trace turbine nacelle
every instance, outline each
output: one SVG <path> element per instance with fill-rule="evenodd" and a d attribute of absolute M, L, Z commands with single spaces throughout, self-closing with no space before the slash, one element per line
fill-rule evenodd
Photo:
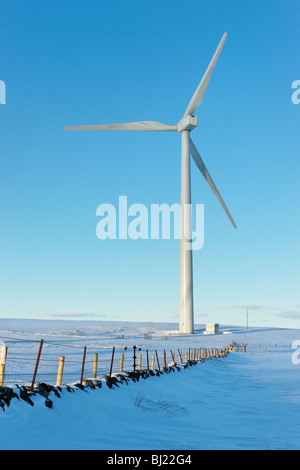
<path fill-rule="evenodd" d="M 184 131 L 191 131 L 197 127 L 198 123 L 198 118 L 197 116 L 187 115 L 178 122 L 177 127 L 177 132 L 180 133 Z"/>

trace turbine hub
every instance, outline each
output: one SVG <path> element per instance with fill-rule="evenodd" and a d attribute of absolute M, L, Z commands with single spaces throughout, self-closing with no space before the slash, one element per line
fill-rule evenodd
<path fill-rule="evenodd" d="M 183 131 L 192 131 L 198 124 L 198 118 L 197 116 L 187 115 L 178 122 L 177 127 L 177 132 L 181 133 Z"/>

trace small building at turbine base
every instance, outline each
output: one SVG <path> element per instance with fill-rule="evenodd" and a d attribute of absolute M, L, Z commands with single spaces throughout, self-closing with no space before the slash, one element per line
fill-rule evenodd
<path fill-rule="evenodd" d="M 204 333 L 205 334 L 219 334 L 219 324 L 215 323 L 211 323 L 213 324 L 206 324 L 206 329 Z"/>

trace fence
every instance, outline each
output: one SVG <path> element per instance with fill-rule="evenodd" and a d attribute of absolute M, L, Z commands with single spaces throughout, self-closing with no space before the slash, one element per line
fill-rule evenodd
<path fill-rule="evenodd" d="M 152 350 L 141 348 L 137 346 L 120 348 L 114 346 L 98 348 L 64 345 L 65 349 L 72 348 L 69 352 L 64 351 L 63 355 L 58 353 L 58 348 L 60 344 L 42 339 L 40 342 L 19 342 L 18 347 L 11 348 L 3 345 L 0 350 L 0 387 L 18 385 L 24 385 L 33 390 L 36 383 L 41 382 L 58 386 L 65 384 L 81 383 L 88 378 L 98 378 L 106 375 L 111 376 L 120 372 L 144 370 L 160 370 L 165 368 L 171 363 L 183 363 L 189 361 L 201 361 L 207 358 L 225 356 L 229 351 L 229 346 L 223 349 L 209 348 L 191 348 L 184 350 Z"/>
<path fill-rule="evenodd" d="M 283 344 L 285 345 L 279 344 L 260 344 L 262 343 L 256 344 L 250 344 L 243 342 L 237 343 L 233 341 L 229 346 L 230 350 L 231 351 L 238 352 L 242 352 L 267 354 L 271 352 L 271 351 L 275 351 L 279 349 L 288 349 L 292 348 L 292 345 L 288 344 Z"/>

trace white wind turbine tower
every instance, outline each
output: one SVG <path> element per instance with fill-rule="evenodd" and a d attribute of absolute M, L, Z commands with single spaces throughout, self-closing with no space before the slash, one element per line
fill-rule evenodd
<path fill-rule="evenodd" d="M 225 33 L 211 61 L 182 118 L 177 125 L 169 125 L 154 121 L 145 121 L 115 124 L 75 126 L 65 128 L 65 130 L 100 130 L 104 131 L 108 130 L 139 131 L 175 131 L 181 134 L 182 139 L 181 152 L 182 150 L 181 173 L 181 227 L 180 254 L 180 294 L 179 317 L 179 332 L 183 334 L 194 334 L 193 293 L 192 256 L 192 249 L 187 249 L 186 244 L 191 242 L 192 227 L 190 211 L 183 210 L 184 207 L 190 207 L 191 201 L 190 176 L 190 154 L 191 154 L 197 166 L 213 191 L 234 227 L 236 226 L 203 161 L 190 137 L 190 132 L 198 126 L 198 117 L 193 115 L 201 103 L 205 93 L 208 83 L 223 46 L 227 37 L 227 33 Z"/>

